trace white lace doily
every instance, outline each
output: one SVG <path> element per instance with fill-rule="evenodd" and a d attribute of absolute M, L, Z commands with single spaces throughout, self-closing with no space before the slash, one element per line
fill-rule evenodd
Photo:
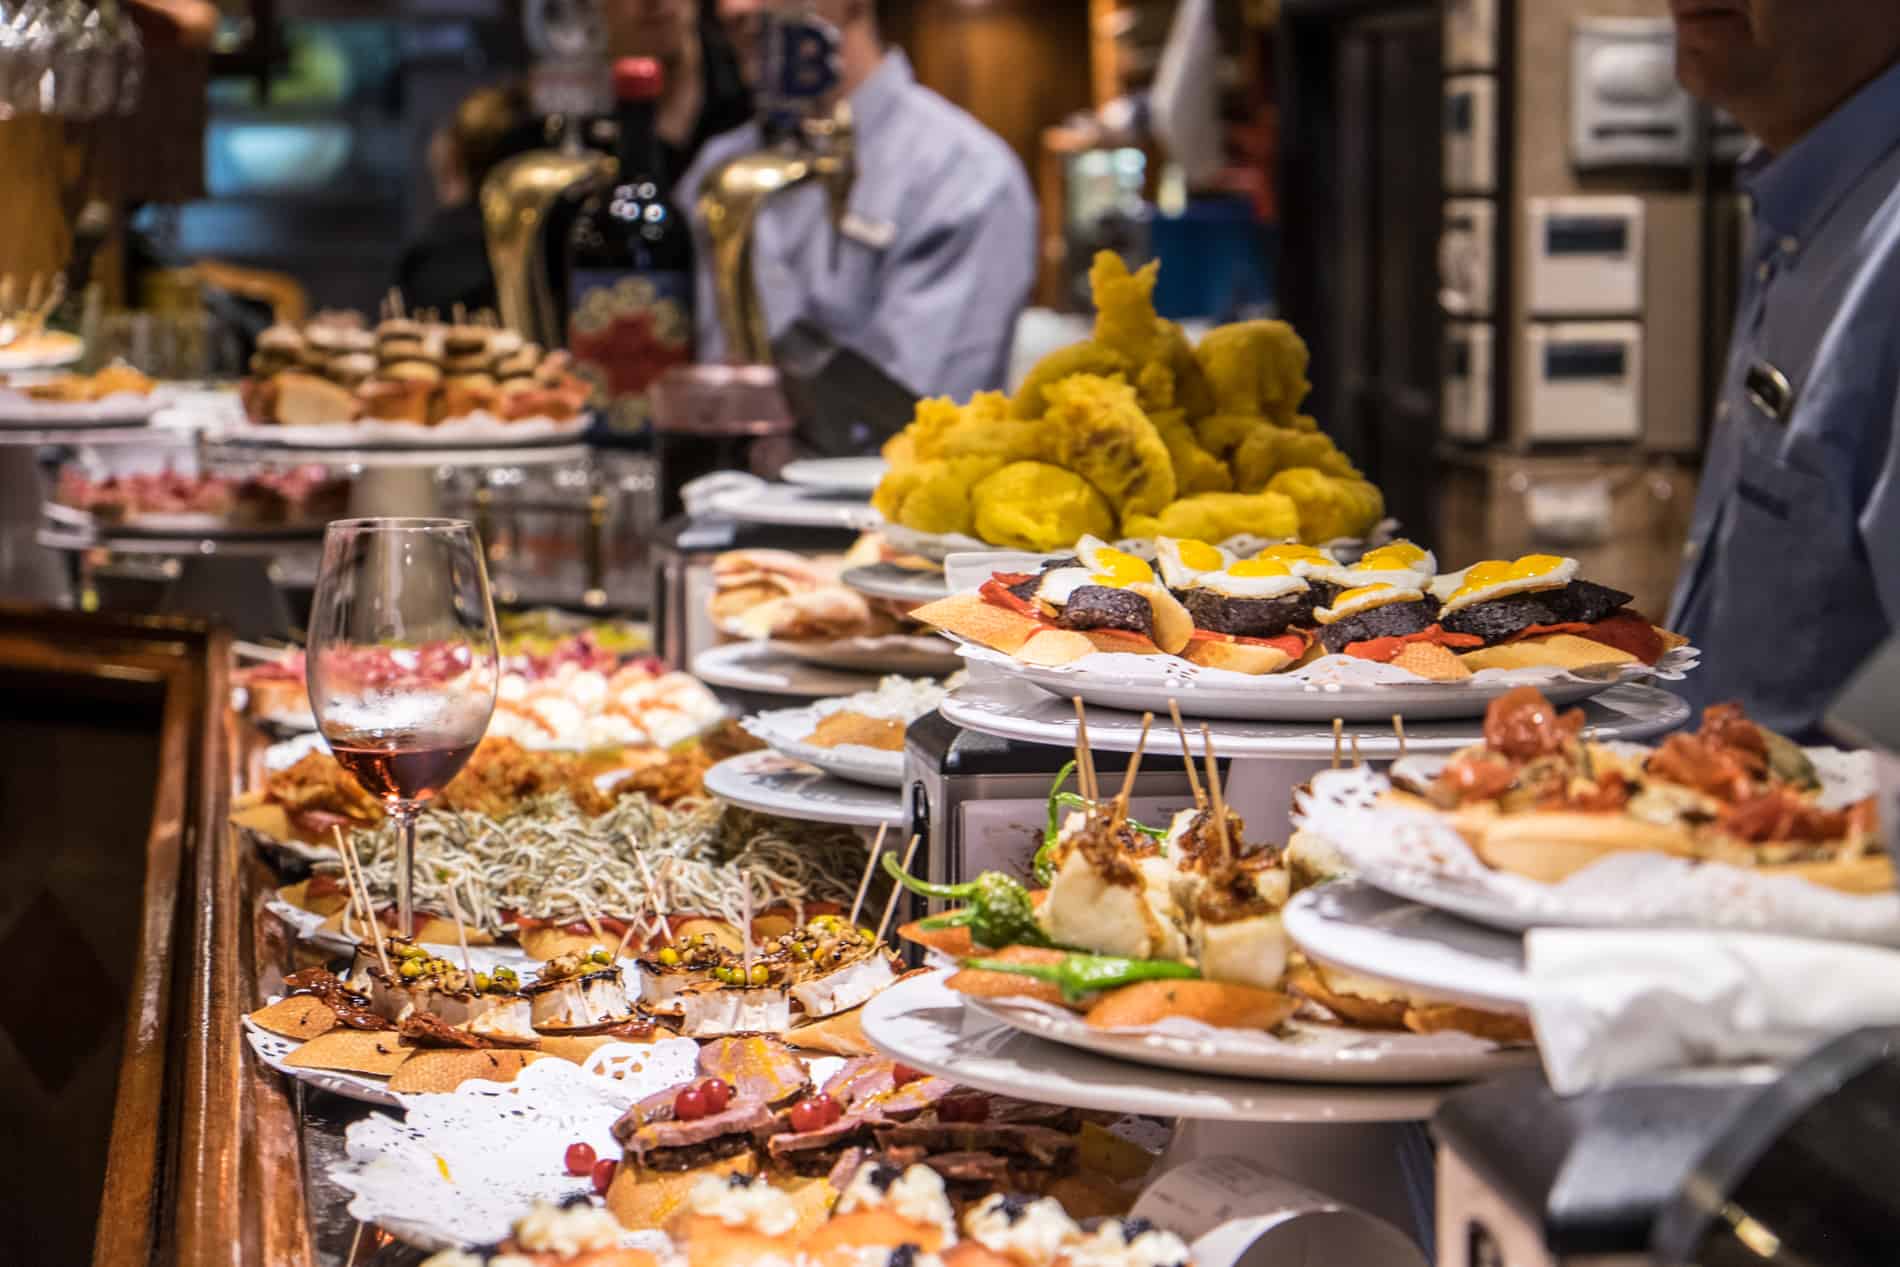
<path fill-rule="evenodd" d="M 528 1066 L 509 1084 L 467 1082 L 451 1093 L 397 1096 L 405 1120 L 377 1113 L 348 1128 L 345 1160 L 330 1168 L 330 1177 L 354 1195 L 348 1210 L 358 1220 L 373 1221 L 409 1243 L 428 1250 L 498 1241 L 533 1204 L 591 1191 L 590 1179 L 565 1174 L 564 1153 L 570 1143 L 587 1142 L 600 1158 L 617 1159 L 621 1152 L 609 1129 L 629 1104 L 693 1078 L 699 1044 L 678 1038 L 646 1046 L 617 1044 L 602 1048 L 584 1068 L 562 1060 L 542 1060 Z M 835 1057 L 807 1062 L 814 1082 L 821 1083 L 845 1063 Z"/>
<path fill-rule="evenodd" d="M 1296 799 L 1295 826 L 1332 840 L 1361 878 L 1388 892 L 1495 927 L 1520 931 L 1540 926 L 1725 928 L 1900 945 L 1900 894 L 1855 895 L 1825 888 L 1795 877 L 1769 875 L 1720 863 L 1699 863 L 1649 852 L 1616 852 L 1554 885 L 1487 867 L 1445 818 L 1427 811 L 1376 806 L 1376 800 L 1391 786 L 1385 775 L 1365 768 L 1321 772 Z M 1829 803 L 1860 798 L 1853 795 L 1872 771 L 1853 755 L 1813 749 Z"/>

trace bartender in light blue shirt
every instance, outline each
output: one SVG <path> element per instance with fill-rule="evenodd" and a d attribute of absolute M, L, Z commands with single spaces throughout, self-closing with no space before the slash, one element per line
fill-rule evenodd
<path fill-rule="evenodd" d="M 1728 110 L 1761 144 L 1740 177 L 1755 216 L 1745 282 L 1671 624 L 1701 648 L 1701 665 L 1678 687 L 1696 707 L 1739 698 L 1754 718 L 1786 734 L 1806 736 L 1856 668 L 1900 622 L 1900 64 L 1900 5 L 1886 0 L 1670 0 L 1676 25 L 1678 77 L 1692 94 Z"/>
<path fill-rule="evenodd" d="M 812 181 L 771 199 L 758 215 L 753 246 L 755 278 L 774 340 L 797 319 L 810 322 L 839 344 L 853 349 L 918 395 L 966 396 L 1003 387 L 1015 321 L 1027 299 L 1036 264 L 1034 200 L 1022 165 L 1008 145 L 965 112 L 917 82 L 904 52 L 883 45 L 871 0 L 812 0 L 811 9 L 839 29 L 841 90 L 852 112 L 857 172 L 841 229 L 834 230 L 825 191 Z M 681 201 L 691 206 L 709 172 L 763 146 L 760 126 L 754 121 L 708 143 L 680 184 Z M 719 361 L 726 354 L 710 272 L 711 249 L 703 219 L 693 212 L 700 260 L 697 320 L 700 360 Z M 756 22 L 767 0 L 719 0 L 719 9 L 742 49 L 756 42 Z"/>

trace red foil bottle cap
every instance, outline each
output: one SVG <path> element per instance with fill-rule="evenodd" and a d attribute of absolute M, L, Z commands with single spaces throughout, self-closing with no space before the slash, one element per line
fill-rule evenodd
<path fill-rule="evenodd" d="M 659 60 L 642 57 L 629 57 L 616 60 L 613 66 L 613 78 L 616 98 L 623 100 L 653 100 L 661 96 L 664 88 L 664 70 Z"/>

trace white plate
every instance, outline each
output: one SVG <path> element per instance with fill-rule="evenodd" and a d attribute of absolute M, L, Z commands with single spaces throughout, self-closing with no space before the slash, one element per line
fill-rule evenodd
<path fill-rule="evenodd" d="M 767 743 L 780 754 L 846 780 L 884 788 L 902 789 L 904 780 L 904 751 L 885 750 L 857 744 L 825 746 L 804 742 L 826 715 L 849 707 L 848 700 L 827 700 L 805 708 L 767 711 L 742 720 L 743 728 Z"/>
<path fill-rule="evenodd" d="M 318 450 L 360 448 L 428 449 L 491 448 L 555 444 L 577 440 L 591 422 L 586 413 L 571 419 L 533 418 L 508 421 L 483 412 L 431 425 L 380 420 L 294 425 L 235 424 L 208 438 L 216 442 L 276 448 Z"/>
<path fill-rule="evenodd" d="M 880 563 L 848 568 L 839 578 L 844 585 L 870 597 L 921 606 L 947 597 L 949 593 L 947 581 L 941 572 L 920 571 L 901 567 L 888 563 Z"/>
<path fill-rule="evenodd" d="M 703 650 L 694 657 L 690 672 L 710 686 L 762 694 L 817 698 L 854 693 L 876 687 L 876 676 L 815 666 L 790 657 L 771 644 L 762 642 L 736 642 Z"/>
<path fill-rule="evenodd" d="M 831 492 L 868 497 L 875 491 L 889 467 L 882 457 L 850 457 L 840 458 L 795 460 L 785 465 L 780 472 L 780 479 L 788 484 Z"/>
<path fill-rule="evenodd" d="M 84 350 L 84 344 L 77 336 L 62 332 L 47 332 L 34 337 L 22 346 L 0 347 L 0 373 L 10 373 L 68 365 L 80 359 Z"/>
<path fill-rule="evenodd" d="M 1717 928 L 1900 945 L 1900 894 L 1851 895 L 1794 878 L 1637 850 L 1611 854 L 1554 885 L 1487 867 L 1443 815 L 1374 804 L 1390 783 L 1370 769 L 1321 772 L 1296 799 L 1296 822 L 1334 842 L 1360 879 L 1390 893 L 1495 928 L 1519 933 L 1536 927 Z M 1850 763 L 1823 766 L 1824 783 L 1855 778 Z"/>
<path fill-rule="evenodd" d="M 870 530 L 882 523 L 882 517 L 865 502 L 850 494 L 842 498 L 790 485 L 770 485 L 762 491 L 750 488 L 737 489 L 712 498 L 710 504 L 712 512 L 738 521 L 785 527 L 833 528 L 857 531 Z"/>
<path fill-rule="evenodd" d="M 1399 985 L 1422 996 L 1496 1011 L 1523 1013 L 1528 1009 L 1521 938 L 1463 921 L 1432 908 L 1400 899 L 1359 881 L 1340 880 L 1297 894 L 1284 910 L 1285 932 L 1310 958 L 1328 966 Z"/>
<path fill-rule="evenodd" d="M 1411 720 L 1481 719 L 1491 701 L 1524 684 L 1535 685 L 1556 705 L 1580 703 L 1621 683 L 1660 677 L 1679 678 L 1696 662 L 1693 648 L 1677 649 L 1656 666 L 1622 666 L 1597 676 L 1554 670 L 1486 670 L 1461 683 L 1427 682 L 1396 668 L 1345 656 L 1326 656 L 1305 667 L 1280 674 L 1254 676 L 1201 667 L 1176 657 L 1097 653 L 1060 668 L 1032 665 L 987 648 L 964 642 L 961 653 L 973 663 L 987 664 L 1066 700 L 1079 695 L 1088 704 L 1127 710 L 1166 712 L 1170 698 L 1178 700 L 1184 716 L 1249 721 L 1355 721 L 1388 723 L 1395 713 Z"/>
<path fill-rule="evenodd" d="M 903 826 L 905 820 L 902 794 L 833 777 L 821 770 L 771 751 L 749 753 L 730 758 L 708 769 L 704 779 L 707 792 L 747 809 L 791 819 L 862 827 Z"/>
<path fill-rule="evenodd" d="M 145 424 L 159 410 L 171 403 L 171 394 L 161 387 L 147 394 L 117 393 L 96 401 L 80 402 L 60 402 L 35 399 L 24 392 L 0 388 L 0 425 L 29 428 L 38 427 L 69 428 L 118 427 Z"/>
<path fill-rule="evenodd" d="M 887 1056 L 977 1089 L 1015 1096 L 1030 1094 L 1041 1102 L 1105 1111 L 1194 1120 L 1284 1122 L 1386 1122 L 1428 1119 L 1448 1088 L 1433 1086 L 1315 1085 L 1179 1072 L 1161 1076 L 1141 1066 L 1048 1042 L 974 1010 L 943 984 L 946 974 L 938 972 L 901 981 L 866 1003 L 861 1019 L 867 1036 Z"/>
<path fill-rule="evenodd" d="M 786 656 L 807 664 L 882 674 L 946 676 L 959 670 L 963 663 L 953 643 L 935 634 L 911 635 L 894 634 L 813 641 L 770 640 L 769 645 Z"/>
<path fill-rule="evenodd" d="M 1316 1022 L 1289 1021 L 1277 1032 L 1216 1029 L 1197 1022 L 1171 1020 L 1137 1031 L 1106 1031 L 1092 1028 L 1076 1013 L 1038 1002 L 971 998 L 967 1005 L 1001 1023 L 1066 1046 L 1161 1069 L 1271 1080 L 1329 1083 L 1442 1083 L 1482 1078 L 1536 1063 L 1535 1051 L 1528 1047 L 1507 1048 L 1465 1034 L 1376 1031 Z"/>
<path fill-rule="evenodd" d="M 983 668 L 973 671 L 970 682 L 954 691 L 939 708 L 944 717 L 959 726 L 1007 739 L 1073 749 L 1077 724 L 1072 704 L 1022 681 L 1000 677 Z M 1681 699 L 1657 687 L 1620 684 L 1582 705 L 1595 736 L 1604 739 L 1644 739 L 1672 730 L 1687 721 L 1690 709 Z M 1207 723 L 1220 757 L 1329 759 L 1335 743 L 1329 723 L 1213 720 Z M 1405 731 L 1408 751 L 1449 753 L 1479 741 L 1482 730 L 1476 720 L 1408 722 Z M 1096 708 L 1087 712 L 1090 745 L 1112 751 L 1134 751 L 1141 731 L 1139 714 Z M 1387 716 L 1376 723 L 1349 723 L 1344 730 L 1347 745 L 1357 736 L 1364 758 L 1385 760 L 1398 756 L 1398 740 Z M 1162 696 L 1155 714 L 1165 724 L 1168 700 Z"/>

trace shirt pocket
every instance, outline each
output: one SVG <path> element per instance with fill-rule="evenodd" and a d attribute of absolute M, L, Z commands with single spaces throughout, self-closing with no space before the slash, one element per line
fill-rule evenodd
<path fill-rule="evenodd" d="M 877 312 L 881 288 L 881 273 L 887 251 L 859 241 L 849 235 L 834 232 L 827 226 L 828 240 L 817 249 L 824 252 L 813 275 L 818 279 L 812 297 L 812 314 L 817 324 L 832 334 L 857 334 L 870 326 Z"/>
<path fill-rule="evenodd" d="M 1855 529 L 1851 500 L 1818 471 L 1784 454 L 1784 428 L 1761 419 L 1744 419 L 1739 468 L 1720 531 L 1710 641 L 1719 643 L 1717 671 L 1725 682 L 1745 682 L 1752 697 L 1774 714 L 1813 708 L 1815 687 L 1842 645 L 1842 629 L 1858 622 L 1857 595 L 1865 585 L 1856 562 Z"/>

